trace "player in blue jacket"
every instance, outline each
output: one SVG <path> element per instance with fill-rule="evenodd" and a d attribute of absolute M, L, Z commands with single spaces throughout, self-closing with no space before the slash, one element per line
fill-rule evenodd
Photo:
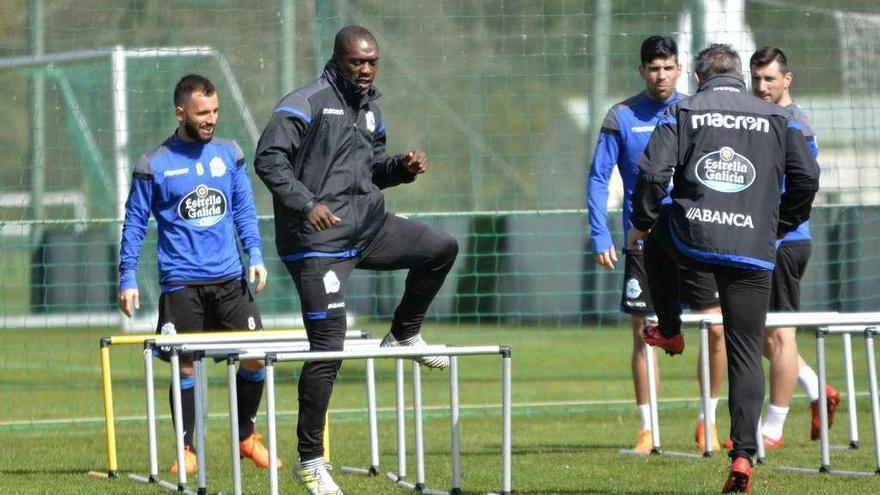
<path fill-rule="evenodd" d="M 174 88 L 175 113 L 179 124 L 174 134 L 154 150 L 142 156 L 134 171 L 126 208 L 120 251 L 118 307 L 129 318 L 139 306 L 139 294 L 136 277 L 138 262 L 150 215 L 157 219 L 158 263 L 161 290 L 157 334 L 225 330 L 261 330 L 262 322 L 244 275 L 236 234 L 249 258 L 248 277 L 259 293 L 266 286 L 267 272 L 263 265 L 260 240 L 251 186 L 246 170 L 243 152 L 235 142 L 214 137 L 219 111 L 218 94 L 210 80 L 191 73 L 180 80 Z M 268 452 L 254 432 L 254 421 L 262 395 L 265 371 L 261 362 L 243 360 L 237 374 L 240 452 L 260 467 L 268 467 Z M 192 440 L 195 416 L 192 359 L 184 355 L 181 359 L 181 379 L 186 471 L 191 474 L 198 469 Z M 171 468 L 172 473 L 179 471 L 176 460 Z"/>
<path fill-rule="evenodd" d="M 762 425 L 762 432 L 765 448 L 777 448 L 783 445 L 783 428 L 796 383 L 800 383 L 810 401 L 811 411 L 811 439 L 816 440 L 819 436 L 819 388 L 818 377 L 815 372 L 798 353 L 795 327 L 781 328 L 766 328 L 764 336 L 764 354 L 770 361 L 770 399 Z M 805 114 L 793 101 L 789 90 L 793 77 L 785 55 L 779 48 L 763 47 L 753 54 L 750 60 L 752 92 L 760 98 L 783 107 L 790 121 L 800 128 L 807 142 L 807 146 L 814 158 L 818 156 L 819 150 L 817 139 Z M 776 263 L 773 273 L 770 306 L 770 312 L 795 312 L 800 310 L 800 282 L 805 273 L 812 249 L 809 222 L 804 222 L 777 242 Z M 841 399 L 838 391 L 830 385 L 826 385 L 828 418 L 829 426 L 833 424 L 835 413 Z"/>
<path fill-rule="evenodd" d="M 596 263 L 610 270 L 614 269 L 617 258 L 615 247 L 607 225 L 609 185 L 613 170 L 617 167 L 623 182 L 623 238 L 631 227 L 630 216 L 632 209 L 631 197 L 639 171 L 638 161 L 642 155 L 657 122 L 667 109 L 684 97 L 675 91 L 676 81 L 681 72 L 676 42 L 671 38 L 664 36 L 652 36 L 642 41 L 639 74 L 645 82 L 645 90 L 611 108 L 604 119 L 593 158 L 588 183 L 587 200 L 592 247 Z M 644 317 L 654 313 L 647 284 L 642 253 L 624 248 L 624 284 L 620 309 L 631 316 L 633 339 L 631 364 L 637 404 L 641 419 L 641 427 L 634 447 L 636 451 L 648 452 L 652 448 L 648 399 L 648 384 L 643 343 L 639 335 L 644 324 Z M 684 270 L 683 287 L 686 299 L 691 309 L 700 313 L 716 313 L 720 311 L 717 290 L 713 277 L 700 272 Z M 721 379 L 726 365 L 726 359 L 721 326 L 713 326 L 710 331 L 711 366 L 710 381 L 710 421 L 714 425 Z M 700 451 L 704 450 L 705 435 L 701 409 L 695 432 L 695 440 Z M 717 435 L 713 426 L 713 451 L 719 448 Z"/>

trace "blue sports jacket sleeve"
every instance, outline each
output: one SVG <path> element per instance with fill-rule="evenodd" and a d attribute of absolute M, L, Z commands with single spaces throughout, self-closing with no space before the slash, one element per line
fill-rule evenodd
<path fill-rule="evenodd" d="M 249 266 L 263 265 L 261 242 L 253 199 L 253 193 L 243 154 L 236 144 L 237 154 L 233 180 L 233 194 L 232 201 L 233 219 L 238 235 L 243 247 L 249 258 Z"/>
<path fill-rule="evenodd" d="M 809 219 L 812 203 L 819 186 L 819 167 L 801 131 L 794 125 L 787 126 L 785 157 L 786 161 L 784 174 L 785 188 L 780 201 L 778 236 L 793 230 Z"/>
<path fill-rule="evenodd" d="M 631 217 L 633 226 L 642 231 L 648 231 L 659 215 L 663 199 L 667 196 L 668 187 L 678 161 L 677 149 L 678 137 L 678 129 L 673 107 L 658 123 L 651 137 L 647 148 L 640 161 L 640 171 L 632 198 L 633 210 Z"/>
<path fill-rule="evenodd" d="M 614 168 L 618 161 L 621 154 L 622 144 L 614 113 L 610 110 L 606 117 L 596 145 L 588 178 L 587 193 L 587 204 L 592 248 L 594 253 L 598 253 L 608 250 L 613 244 L 612 238 L 607 225 L 607 204 L 609 193 L 609 184 Z"/>
<path fill-rule="evenodd" d="M 153 182 L 149 167 L 149 163 L 144 156 L 137 166 L 133 175 L 130 190 L 125 206 L 125 214 L 120 245 L 119 284 L 119 290 L 130 289 L 137 289 L 136 273 L 138 268 L 140 254 L 147 228 L 152 206 Z"/>

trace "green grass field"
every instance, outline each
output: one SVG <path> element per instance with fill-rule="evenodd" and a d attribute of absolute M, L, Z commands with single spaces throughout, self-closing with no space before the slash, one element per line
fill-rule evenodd
<path fill-rule="evenodd" d="M 546 328 L 431 324 L 425 330 L 429 341 L 463 344 L 510 344 L 513 349 L 513 487 L 516 494 L 671 493 L 719 493 L 729 462 L 724 454 L 705 459 L 622 456 L 617 450 L 630 447 L 638 428 L 629 370 L 630 335 L 626 329 Z M 124 477 L 131 472 L 145 473 L 147 465 L 142 366 L 139 348 L 113 347 L 112 356 L 120 477 L 112 481 L 86 475 L 89 470 L 107 470 L 97 341 L 107 330 L 0 331 L 2 379 L 0 383 L 0 494 L 145 494 L 166 492 L 159 487 L 137 484 Z M 496 357 L 460 358 L 463 487 L 466 494 L 500 490 L 500 360 Z M 784 448 L 768 452 L 768 464 L 756 468 L 752 493 L 877 493 L 880 479 L 787 474 L 776 470 L 780 465 L 817 467 L 819 447 L 808 439 L 809 415 L 805 397 L 796 395 L 787 424 Z M 696 338 L 692 332 L 683 358 L 661 357 L 661 418 L 663 449 L 695 452 L 692 434 L 697 415 Z M 366 466 L 369 460 L 362 363 L 350 362 L 344 365 L 331 402 L 331 461 L 336 465 Z M 447 373 L 423 371 L 427 486 L 447 489 L 450 483 Z M 209 492 L 230 491 L 224 365 L 212 366 L 208 450 Z M 281 493 L 303 493 L 291 478 L 289 468 L 295 460 L 296 380 L 299 363 L 278 364 L 279 454 L 286 464 L 280 477 Z M 382 470 L 396 470 L 393 364 L 377 364 L 380 442 Z M 832 466 L 841 469 L 874 470 L 868 397 L 859 395 L 861 451 L 832 451 Z M 165 477 L 173 456 L 173 438 L 167 413 L 167 366 L 157 364 L 160 474 Z M 347 494 L 380 494 L 401 492 L 383 477 L 368 478 L 337 473 L 335 477 Z M 244 493 L 267 493 L 267 474 L 243 462 Z M 828 351 L 831 382 L 842 384 L 841 351 L 835 342 Z M 856 339 L 854 353 L 859 391 L 866 391 L 863 345 Z M 831 434 L 834 445 L 848 442 L 845 408 Z M 813 362 L 813 341 L 805 331 L 800 340 L 803 356 Z M 729 425 L 725 401 L 719 408 L 719 430 L 725 432 Z M 357 327 L 384 333 L 382 324 L 364 324 Z M 412 456 L 408 464 L 410 480 L 416 475 Z M 260 418 L 257 431 L 265 431 L 265 422 Z"/>

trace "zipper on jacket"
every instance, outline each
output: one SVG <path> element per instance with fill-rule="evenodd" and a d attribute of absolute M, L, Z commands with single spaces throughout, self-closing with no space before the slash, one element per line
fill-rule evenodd
<path fill-rule="evenodd" d="M 357 185 L 357 175 L 359 168 L 359 164 L 356 163 L 355 166 L 350 168 L 352 175 L 352 181 L 349 194 L 349 201 L 353 215 L 353 230 L 351 239 L 349 249 L 353 250 L 357 248 L 356 244 L 359 237 L 359 227 L 358 223 L 359 217 L 357 213 L 357 207 L 355 201 L 355 189 Z M 357 122 L 360 112 L 359 107 L 354 109 L 354 118 L 351 125 L 354 130 L 354 137 L 357 138 L 358 129 Z"/>

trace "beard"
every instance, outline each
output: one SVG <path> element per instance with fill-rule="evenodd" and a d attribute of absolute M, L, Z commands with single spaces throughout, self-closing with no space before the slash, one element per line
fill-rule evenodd
<path fill-rule="evenodd" d="M 212 139 L 213 135 L 213 130 L 208 138 L 203 138 L 197 125 L 195 125 L 187 119 L 184 123 L 184 130 L 189 137 L 196 142 L 201 143 L 207 143 Z"/>

